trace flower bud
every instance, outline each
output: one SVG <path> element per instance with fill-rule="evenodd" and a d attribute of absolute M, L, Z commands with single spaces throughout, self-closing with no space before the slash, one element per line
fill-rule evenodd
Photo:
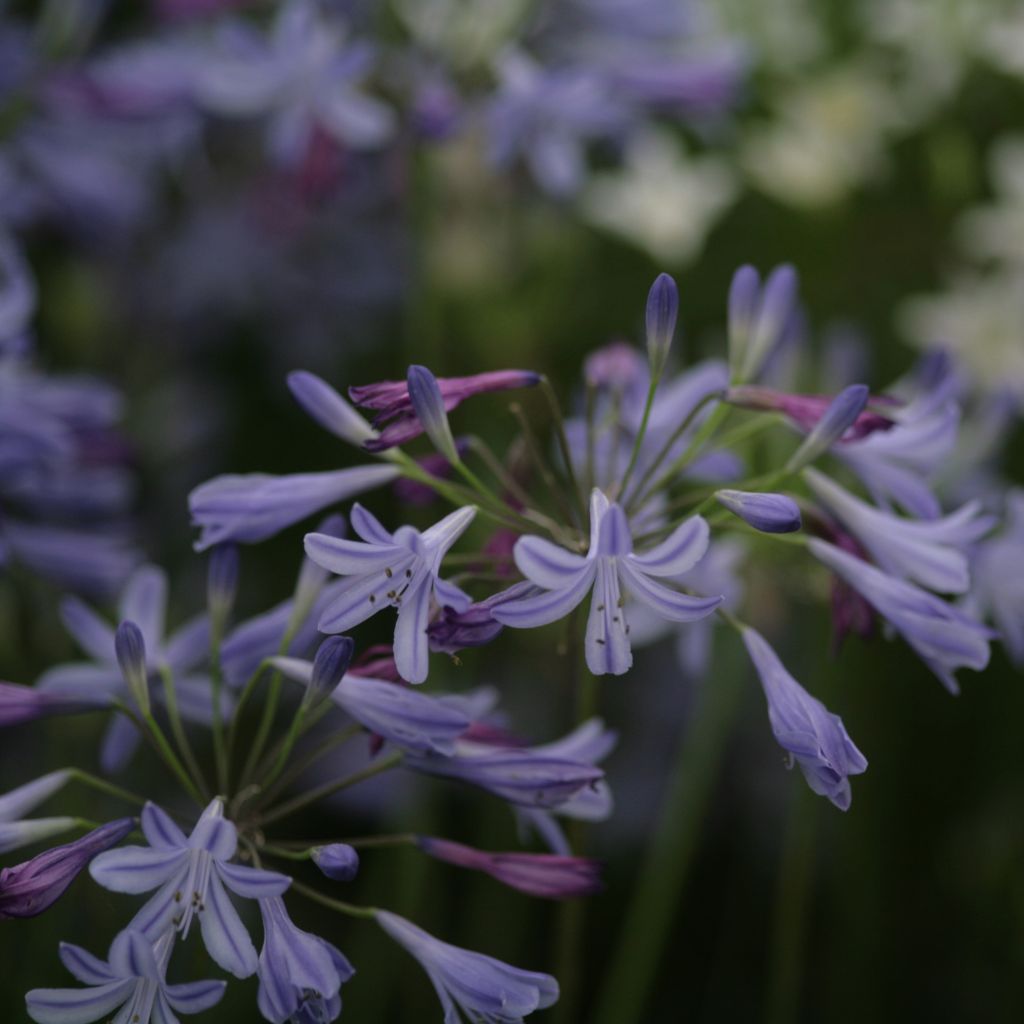
<path fill-rule="evenodd" d="M 306 371 L 296 371 L 288 374 L 287 383 L 294 397 L 308 414 L 327 430 L 356 447 L 361 447 L 367 440 L 376 437 L 376 432 L 364 418 L 333 388 L 319 377 Z"/>
<path fill-rule="evenodd" d="M 115 652 L 124 679 L 142 714 L 147 716 L 150 712 L 150 698 L 145 643 L 142 632 L 135 623 L 125 620 L 118 626 L 115 636 Z"/>
<path fill-rule="evenodd" d="M 437 450 L 453 464 L 461 462 L 448 420 L 444 401 L 438 381 L 431 371 L 423 366 L 414 365 L 409 367 L 407 378 L 409 397 L 418 420 Z"/>
<path fill-rule="evenodd" d="M 758 493 L 724 489 L 715 493 L 716 500 L 724 507 L 754 528 L 762 532 L 779 534 L 799 531 L 802 524 L 800 511 L 795 501 L 784 495 L 776 493 Z"/>
<path fill-rule="evenodd" d="M 325 846 L 314 848 L 311 852 L 312 860 L 326 877 L 339 881 L 352 881 L 358 873 L 360 860 L 357 852 L 350 844 L 336 843 Z"/>
<path fill-rule="evenodd" d="M 310 681 L 304 700 L 308 709 L 318 706 L 331 696 L 351 662 L 354 651 L 354 641 L 348 636 L 329 636 L 319 647 L 314 659 Z"/>
<path fill-rule="evenodd" d="M 869 389 L 864 385 L 849 385 L 835 397 L 797 450 L 787 462 L 785 467 L 788 472 L 795 472 L 816 459 L 836 443 L 857 420 L 869 399 Z"/>
<path fill-rule="evenodd" d="M 666 362 L 676 325 L 679 303 L 678 289 L 674 280 L 668 274 L 662 273 L 656 278 L 649 292 L 646 309 L 646 337 L 649 361 L 652 373 L 655 377 L 660 374 Z"/>
<path fill-rule="evenodd" d="M 231 613 L 237 593 L 240 560 L 237 546 L 233 544 L 219 544 L 211 550 L 208 566 L 207 581 L 207 603 L 215 635 L 220 635 Z"/>

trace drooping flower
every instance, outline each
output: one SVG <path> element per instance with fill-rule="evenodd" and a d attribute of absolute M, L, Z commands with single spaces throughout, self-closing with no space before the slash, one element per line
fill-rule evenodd
<path fill-rule="evenodd" d="M 433 445 L 451 463 L 458 463 L 459 457 L 455 440 L 448 421 L 444 398 L 437 379 L 427 367 L 418 365 L 410 365 L 407 375 L 407 384 L 409 399 L 416 417 Z"/>
<path fill-rule="evenodd" d="M 147 671 L 152 678 L 165 666 L 173 673 L 180 712 L 187 720 L 208 724 L 213 713 L 209 678 L 196 670 L 207 658 L 209 647 L 209 621 L 207 615 L 198 615 L 165 637 L 167 590 L 166 573 L 153 566 L 143 566 L 131 577 L 121 595 L 118 607 L 118 619 L 135 623 L 143 639 Z M 42 692 L 71 699 L 109 702 L 128 693 L 118 661 L 114 628 L 87 604 L 71 596 L 61 603 L 62 623 L 91 661 L 68 663 L 47 670 L 36 684 Z M 141 738 L 131 722 L 119 715 L 110 724 L 102 742 L 101 763 L 106 772 L 115 772 L 124 766 L 136 750 Z M 150 686 L 154 703 L 162 701 L 162 686 Z M 225 697 L 224 714 L 230 713 L 230 701 Z"/>
<path fill-rule="evenodd" d="M 175 1020 L 174 1013 L 193 1014 L 209 1009 L 220 1001 L 226 987 L 225 981 L 209 980 L 170 985 L 164 979 L 174 939 L 173 933 L 164 934 L 154 943 L 138 931 L 130 928 L 120 932 L 111 945 L 108 960 L 104 962 L 80 947 L 67 943 L 60 944 L 60 958 L 70 973 L 88 987 L 83 989 L 35 989 L 26 994 L 27 1013 L 38 1024 L 85 1024 L 108 1019 L 120 1006 L 121 1010 L 113 1019 L 119 1022 L 169 1024 Z"/>
<path fill-rule="evenodd" d="M 980 670 L 987 666 L 990 655 L 991 631 L 969 615 L 919 587 L 894 577 L 831 544 L 815 538 L 807 542 L 811 553 L 862 595 L 882 617 L 889 621 L 952 694 L 960 691 L 954 672 L 963 667 Z"/>
<path fill-rule="evenodd" d="M 593 590 L 586 634 L 586 664 L 594 674 L 624 674 L 633 663 L 628 630 L 622 611 L 626 591 L 661 616 L 675 622 L 695 621 L 709 615 L 720 602 L 721 597 L 703 598 L 682 594 L 654 581 L 653 577 L 672 577 L 690 569 L 706 552 L 709 532 L 706 522 L 699 515 L 682 522 L 666 540 L 644 554 L 634 554 L 629 526 L 621 506 L 609 503 L 603 493 L 596 488 L 591 496 L 590 515 L 591 543 L 586 557 L 557 546 L 541 537 L 523 537 L 517 542 L 514 553 L 517 566 L 527 579 L 548 592 L 541 595 L 499 605 L 491 610 L 494 618 L 508 626 L 531 629 L 567 616 Z"/>
<path fill-rule="evenodd" d="M 186 938 L 193 919 L 198 918 L 206 950 L 221 967 L 238 977 L 247 977 L 257 970 L 257 956 L 248 933 L 226 892 L 226 888 L 243 898 L 261 899 L 282 894 L 292 882 L 287 876 L 231 862 L 238 846 L 235 825 L 223 817 L 224 807 L 220 798 L 211 801 L 188 838 L 159 807 L 149 802 L 142 811 L 141 822 L 149 847 L 128 846 L 99 855 L 89 869 L 95 881 L 112 891 L 137 894 L 160 888 L 135 917 L 130 927 L 155 941 L 172 926 Z"/>
<path fill-rule="evenodd" d="M 274 1024 L 327 1024 L 337 1018 L 341 1010 L 340 987 L 356 973 L 346 957 L 330 943 L 296 927 L 289 917 L 283 900 L 276 896 L 259 900 L 264 927 L 264 945 L 259 957 L 258 975 L 259 981 L 257 1004 L 263 1016 Z"/>
<path fill-rule="evenodd" d="M 108 706 L 106 695 L 91 699 L 85 694 L 78 696 L 69 696 L 19 684 L 0 682 L 0 727 L 19 725 L 39 718 L 92 711 Z"/>
<path fill-rule="evenodd" d="M 557 1001 L 559 993 L 557 981 L 549 975 L 518 969 L 488 956 L 444 943 L 398 915 L 387 911 L 377 911 L 376 920 L 386 932 L 420 962 L 434 986 L 448 1022 L 459 1024 L 462 1018 L 482 1024 L 521 1024 L 523 1018 L 536 1011 L 550 1007 Z"/>
<path fill-rule="evenodd" d="M 451 754 L 455 740 L 469 728 L 470 721 L 459 708 L 446 703 L 436 697 L 388 680 L 380 679 L 349 671 L 344 675 L 330 696 L 332 701 L 373 734 L 393 743 L 401 749 L 416 753 L 438 752 L 444 754 Z M 292 658 L 273 658 L 273 664 L 287 676 L 308 685 L 313 673 L 313 666 L 310 662 Z"/>
<path fill-rule="evenodd" d="M 307 413 L 325 429 L 354 446 L 359 447 L 377 435 L 375 431 L 351 405 L 332 387 L 319 377 L 306 371 L 296 371 L 288 375 L 287 382 L 292 394 Z"/>
<path fill-rule="evenodd" d="M 964 593 L 969 588 L 968 549 L 994 526 L 994 517 L 983 514 L 980 502 L 969 502 L 952 514 L 940 518 L 920 520 L 907 519 L 880 509 L 863 501 L 820 472 L 808 468 L 803 475 L 814 493 L 844 525 L 880 567 L 890 574 L 942 593 Z"/>
<path fill-rule="evenodd" d="M 335 597 L 320 619 L 318 629 L 329 634 L 348 631 L 385 607 L 398 608 L 394 645 L 396 665 L 403 678 L 414 683 L 424 682 L 428 673 L 428 646 L 427 629 L 431 598 L 435 596 L 440 604 L 464 610 L 472 600 L 457 587 L 439 576 L 442 558 L 475 517 L 475 507 L 458 509 L 422 533 L 407 525 L 391 534 L 367 511 L 357 503 L 351 510 L 351 522 L 362 543 L 310 533 L 305 538 L 305 550 L 311 559 L 330 571 L 350 578 L 339 596 Z"/>
<path fill-rule="evenodd" d="M 358 406 L 376 411 L 372 426 L 381 432 L 379 436 L 365 441 L 364 446 L 368 451 L 377 452 L 406 443 L 424 433 L 425 428 L 416 414 L 409 392 L 408 381 L 386 381 L 368 385 L 349 387 L 349 396 Z M 468 397 L 489 392 L 530 387 L 540 383 L 540 375 L 530 371 L 516 370 L 501 370 L 454 378 L 436 378 L 445 412 L 450 412 Z"/>
<path fill-rule="evenodd" d="M 47 850 L 26 862 L 7 868 L 0 869 L 0 919 L 32 917 L 42 913 L 57 901 L 87 864 L 96 856 L 120 842 L 135 826 L 135 819 L 125 818 L 102 825 L 73 842 Z"/>
<path fill-rule="evenodd" d="M 748 627 L 742 630 L 743 641 L 759 675 L 767 701 L 772 731 L 778 743 L 795 759 L 810 787 L 817 794 L 826 796 L 841 811 L 850 807 L 851 794 L 848 776 L 865 772 L 868 762 L 850 739 L 840 718 L 807 692 L 787 671 L 772 648 L 759 633 Z"/>
<path fill-rule="evenodd" d="M 279 476 L 264 474 L 229 474 L 216 477 L 195 488 L 189 495 L 189 506 L 194 524 L 202 529 L 195 546 L 198 551 L 229 541 L 255 543 L 265 539 L 327 507 L 393 481 L 400 473 L 394 466 L 358 466 L 330 472 L 290 474 Z"/>
<path fill-rule="evenodd" d="M 600 863 L 590 858 L 539 853 L 517 852 L 493 852 L 481 851 L 460 843 L 440 838 L 420 836 L 416 841 L 419 849 L 438 860 L 461 867 L 485 872 L 504 884 L 529 895 L 552 899 L 565 899 L 593 894 L 601 890 Z"/>

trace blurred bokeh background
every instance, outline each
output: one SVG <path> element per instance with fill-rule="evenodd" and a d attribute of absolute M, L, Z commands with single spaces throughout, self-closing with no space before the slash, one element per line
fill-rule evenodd
<path fill-rule="evenodd" d="M 29 359 L 36 373 L 97 375 L 124 395 L 117 463 L 131 479 L 117 525 L 119 540 L 169 570 L 174 623 L 202 604 L 205 564 L 192 553 L 186 494 L 216 472 L 324 470 L 360 461 L 302 414 L 283 383 L 287 370 L 309 368 L 339 387 L 402 376 L 411 361 L 448 376 L 518 365 L 548 374 L 568 407 L 579 401 L 582 357 L 614 338 L 641 341 L 644 295 L 657 272 L 671 272 L 681 287 L 680 363 L 723 352 L 728 282 L 739 263 L 796 265 L 806 317 L 796 366 L 809 386 L 859 379 L 881 392 L 932 345 L 962 357 L 976 407 L 1021 401 L 1024 382 L 1024 8 L 1015 2 L 764 0 L 555 0 L 356 0 L 304 5 L 325 24 L 338 24 L 353 84 L 334 116 L 316 105 L 328 87 L 309 38 L 272 31 L 296 4 L 197 0 L 0 2 L 0 228 L 23 253 L 38 295 L 27 349 L 4 349 L 5 367 Z M 644 1021 L 1018 1021 L 1024 1018 L 1024 691 L 1020 672 L 997 647 L 991 666 L 953 699 L 900 643 L 849 639 L 837 657 L 822 604 L 782 561 L 762 564 L 747 580 L 746 616 L 770 634 L 788 668 L 842 714 L 871 764 L 846 814 L 811 796 L 780 761 L 753 672 L 724 634 L 700 679 L 680 670 L 671 641 L 644 649 L 629 677 L 600 679 L 601 714 L 622 736 L 607 766 L 618 812 L 587 836 L 588 850 L 606 862 L 606 891 L 588 903 L 578 1020 L 598 1020 L 612 960 L 631 935 L 625 912 L 680 744 L 686 746 L 692 835 L 673 912 L 672 940 L 656 960 Z M 449 940 L 538 970 L 556 966 L 559 910 L 397 849 L 368 856 L 350 899 L 383 902 Z M 83 881 L 43 919 L 0 924 L 0 1020 L 24 1020 L 24 989 L 62 982 L 54 948 L 62 938 L 102 951 L 132 903 Z M 540 640 L 518 634 L 435 668 L 440 689 L 494 683 L 523 732 L 547 740 L 571 725 L 566 663 Z M 343 947 L 360 973 L 345 989 L 343 1018 L 368 1023 L 439 1018 L 426 978 L 374 928 L 303 908 L 295 918 Z M 0 677 L 26 683 L 75 653 L 55 610 L 64 584 L 21 558 L 11 531 L 0 588 Z M 516 843 L 508 809 L 423 783 L 376 787 L 372 800 L 337 804 L 348 834 L 391 828 L 449 833 L 492 849 Z M 96 766 L 96 722 L 87 718 L 0 734 L 0 790 L 65 762 Z M 302 526 L 244 552 L 240 617 L 282 600 L 292 586 Z M 274 58 L 233 51 L 222 28 L 234 19 L 283 48 Z M 254 1020 L 251 982 L 233 984 L 216 1021 Z M 1004 449 L 1007 477 L 1024 482 L 1022 432 L 1013 412 Z M 499 402 L 479 427 L 499 444 L 515 427 Z M 393 496 L 378 497 L 382 520 L 396 523 L 403 512 Z M 237 72 L 247 59 L 265 77 L 254 85 Z M 567 80 L 599 67 L 599 86 Z M 373 622 L 361 636 L 385 640 L 386 624 Z M 311 814 L 302 823 L 315 836 L 329 825 Z M 19 522 L 37 522 L 37 512 L 12 504 Z"/>

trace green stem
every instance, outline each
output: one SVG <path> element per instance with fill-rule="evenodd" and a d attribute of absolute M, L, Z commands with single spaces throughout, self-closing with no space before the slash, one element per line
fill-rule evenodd
<path fill-rule="evenodd" d="M 365 768 L 339 780 L 324 784 L 268 811 L 260 816 L 260 824 L 265 826 L 335 793 L 397 766 L 403 758 L 402 752 L 395 752 L 389 756 L 374 762 Z"/>
<path fill-rule="evenodd" d="M 371 907 L 358 906 L 325 896 L 318 891 L 302 883 L 293 880 L 291 889 L 324 906 L 350 916 L 367 919 L 374 919 L 378 912 L 377 908 Z"/>
<path fill-rule="evenodd" d="M 223 687 L 223 671 L 221 663 L 220 650 L 222 638 L 222 629 L 216 625 L 211 633 L 210 663 L 211 667 L 212 716 L 212 729 L 216 777 L 219 792 L 226 794 L 229 788 L 229 765 L 225 741 L 223 717 L 221 703 Z"/>
<path fill-rule="evenodd" d="M 271 779 L 264 783 L 266 787 L 265 799 L 272 800 L 321 758 L 363 731 L 363 727 L 359 723 L 355 723 L 327 738 L 301 761 L 291 767 L 275 782 Z"/>
<path fill-rule="evenodd" d="M 98 791 L 114 797 L 123 801 L 143 806 L 147 803 L 146 798 L 116 785 L 96 776 L 77 768 L 68 769 L 71 778 Z"/>
<path fill-rule="evenodd" d="M 738 697 L 740 672 L 719 671 L 702 696 L 702 704 L 679 744 L 674 765 L 660 811 L 657 828 L 644 859 L 623 923 L 618 928 L 619 942 L 596 1003 L 596 1024 L 628 1024 L 649 1019 L 646 1008 L 695 852 Z"/>
<path fill-rule="evenodd" d="M 556 438 L 560 449 L 571 491 L 576 501 L 576 511 L 579 517 L 578 524 L 582 529 L 587 517 L 587 500 L 580 487 L 576 474 L 567 435 L 565 431 L 564 420 L 557 397 L 547 375 L 541 377 L 541 389 L 545 396 L 554 421 Z"/>
<path fill-rule="evenodd" d="M 660 379 L 660 374 L 655 374 L 651 377 L 639 428 L 635 437 L 630 458 L 624 475 L 618 487 L 617 493 L 619 497 L 624 497 L 633 472 L 637 463 L 645 436 L 656 392 Z"/>
<path fill-rule="evenodd" d="M 178 708 L 173 672 L 168 665 L 162 665 L 159 670 L 163 682 L 165 699 L 171 730 L 182 759 L 204 800 L 209 799 L 209 792 L 205 779 L 183 725 Z"/>
<path fill-rule="evenodd" d="M 170 770 L 174 773 L 185 789 L 196 803 L 202 807 L 207 801 L 190 777 L 184 766 L 175 753 L 166 736 L 150 711 L 143 719 L 146 727 L 153 740 L 158 751 Z"/>

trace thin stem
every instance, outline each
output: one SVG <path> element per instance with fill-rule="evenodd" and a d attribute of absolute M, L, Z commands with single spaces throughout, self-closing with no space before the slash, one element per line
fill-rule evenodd
<path fill-rule="evenodd" d="M 209 791 L 203 774 L 184 728 L 178 708 L 173 672 L 168 665 L 162 665 L 159 670 L 163 682 L 165 698 L 171 730 L 182 759 L 204 800 L 208 799 Z"/>
<path fill-rule="evenodd" d="M 171 746 L 171 745 L 150 711 L 143 719 L 146 727 L 152 737 L 158 751 L 170 770 L 175 774 L 185 789 L 198 805 L 203 806 L 206 801 L 204 796 L 200 792 Z"/>
<path fill-rule="evenodd" d="M 265 826 L 335 793 L 397 766 L 404 756 L 401 752 L 395 752 L 388 757 L 378 760 L 361 770 L 339 780 L 324 784 L 268 811 L 260 816 L 260 823 Z"/>
<path fill-rule="evenodd" d="M 322 757 L 336 749 L 363 731 L 363 727 L 358 723 L 354 723 L 345 729 L 329 737 L 302 760 L 287 770 L 276 783 L 270 785 L 268 781 L 265 797 L 268 801 L 274 799 L 278 793 L 295 781 Z"/>
<path fill-rule="evenodd" d="M 595 1024 L 628 1024 L 648 1019 L 647 1004 L 696 848 L 739 692 L 740 672 L 727 670 L 719 672 L 702 695 L 702 705 L 678 746 L 676 759 L 659 814 L 657 829 L 649 846 L 623 922 L 618 931 L 620 938 L 596 1006 Z"/>
<path fill-rule="evenodd" d="M 587 511 L 586 498 L 581 489 L 576 475 L 569 444 L 565 429 L 564 420 L 557 397 L 549 379 L 544 375 L 541 379 L 541 387 L 549 406 L 554 421 L 556 438 L 560 449 L 571 491 L 576 500 L 576 512 L 578 516 L 578 524 L 581 528 L 586 521 Z"/>
<path fill-rule="evenodd" d="M 146 798 L 116 785 L 96 776 L 77 768 L 68 769 L 71 778 L 98 791 L 129 803 L 133 803 L 143 807 L 147 802 Z"/>
<path fill-rule="evenodd" d="M 222 638 L 222 626 L 215 623 L 211 636 L 210 662 L 211 666 L 212 729 L 216 778 L 219 792 L 227 794 L 229 786 L 229 771 L 221 703 L 223 686 L 223 671 L 220 654 Z"/>
<path fill-rule="evenodd" d="M 350 916 L 367 919 L 374 919 L 378 913 L 378 909 L 374 907 L 367 907 L 350 904 L 324 895 L 318 891 L 300 882 L 293 880 L 291 890 L 300 893 L 310 899 L 328 908 Z"/>
<path fill-rule="evenodd" d="M 641 505 L 647 496 L 643 491 L 672 448 L 693 422 L 702 409 L 710 402 L 721 397 L 721 392 L 712 392 L 701 399 L 680 423 L 665 442 L 640 479 L 635 488 L 632 496 L 626 499 L 626 508 L 628 512 Z M 625 499 L 625 486 L 621 492 Z"/>
<path fill-rule="evenodd" d="M 629 461 L 617 492 L 620 497 L 625 495 L 631 477 L 637 463 L 646 433 L 657 388 L 660 381 L 660 373 L 651 376 L 640 425 L 635 437 Z"/>
<path fill-rule="evenodd" d="M 588 381 L 585 396 L 586 446 L 585 479 L 584 483 L 588 494 L 596 485 L 596 436 L 595 421 L 597 401 L 597 392 L 595 386 Z"/>
<path fill-rule="evenodd" d="M 309 840 L 287 840 L 277 844 L 277 849 L 288 848 L 293 853 L 298 850 L 310 851 L 315 848 L 337 844 L 343 844 L 358 848 L 374 848 L 395 847 L 403 845 L 416 845 L 420 837 L 414 832 L 349 838 L 335 838 L 315 841 Z"/>

